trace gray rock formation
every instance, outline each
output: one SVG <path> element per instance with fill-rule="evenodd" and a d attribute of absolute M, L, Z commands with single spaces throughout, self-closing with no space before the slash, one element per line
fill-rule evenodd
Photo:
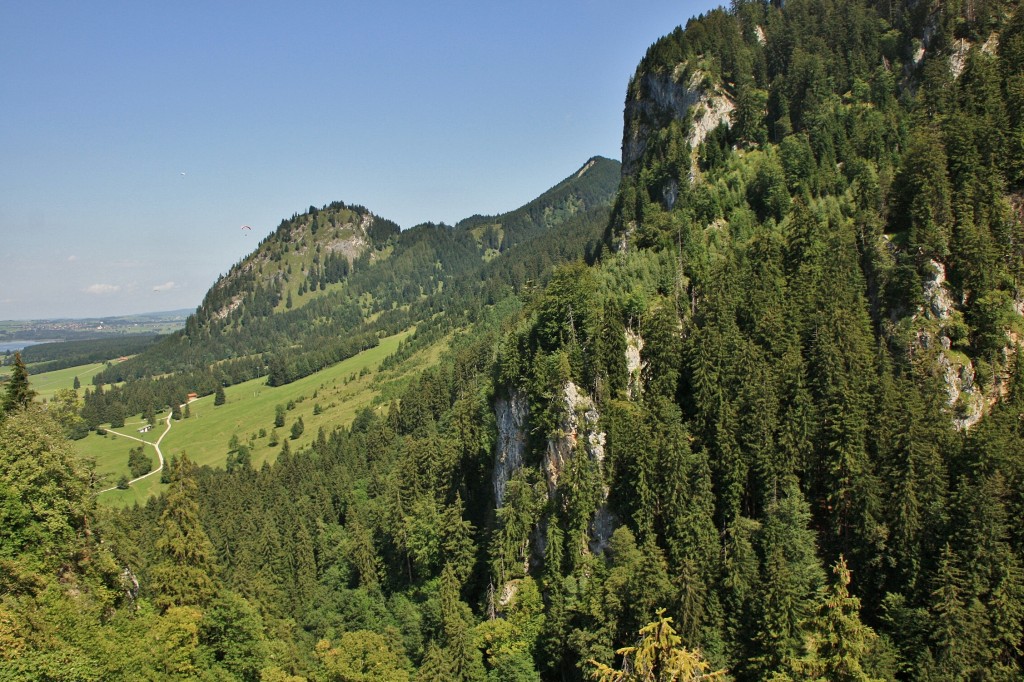
<path fill-rule="evenodd" d="M 528 402 L 526 396 L 516 389 L 512 389 L 508 397 L 499 397 L 495 404 L 498 432 L 495 456 L 495 463 L 492 480 L 497 508 L 501 508 L 503 504 L 505 489 L 512 476 L 522 465 L 526 442 L 526 426 L 528 415 Z"/>
<path fill-rule="evenodd" d="M 633 400 L 639 398 L 642 390 L 642 377 L 645 364 L 642 360 L 642 352 L 644 345 L 644 341 L 640 334 L 627 329 L 625 333 L 626 345 L 627 391 L 628 399 Z"/>
<path fill-rule="evenodd" d="M 693 115 L 689 141 L 692 149 L 696 149 L 710 131 L 723 122 L 728 123 L 735 105 L 724 92 L 712 84 L 704 72 L 695 69 L 685 82 L 680 82 L 685 72 L 685 65 L 680 63 L 672 73 L 648 73 L 641 76 L 636 88 L 630 90 L 637 94 L 628 100 L 625 107 L 625 129 L 622 147 L 622 175 L 632 175 L 638 171 L 651 133 L 670 120 L 685 120 L 692 111 Z"/>

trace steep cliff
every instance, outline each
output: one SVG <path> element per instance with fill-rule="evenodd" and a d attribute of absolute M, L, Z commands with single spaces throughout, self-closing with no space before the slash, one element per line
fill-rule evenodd
<path fill-rule="evenodd" d="M 527 444 L 527 431 L 529 407 L 527 397 L 520 391 L 513 387 L 507 397 L 499 396 L 495 401 L 495 413 L 498 432 L 498 436 L 495 447 L 495 459 L 492 480 L 496 508 L 500 509 L 503 505 L 506 485 L 516 471 L 523 467 L 523 459 Z"/>
<path fill-rule="evenodd" d="M 622 175 L 635 175 L 639 170 L 653 135 L 673 121 L 684 122 L 688 129 L 686 139 L 692 151 L 696 150 L 710 132 L 723 123 L 728 124 L 735 105 L 728 94 L 712 75 L 698 68 L 690 68 L 688 63 L 679 63 L 670 71 L 639 72 L 630 87 L 624 111 L 624 133 L 622 145 Z"/>

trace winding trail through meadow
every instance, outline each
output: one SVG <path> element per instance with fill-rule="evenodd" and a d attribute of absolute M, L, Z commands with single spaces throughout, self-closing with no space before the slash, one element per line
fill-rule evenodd
<path fill-rule="evenodd" d="M 153 445 L 158 456 L 159 464 L 157 468 L 139 477 L 132 479 L 128 482 L 129 486 L 139 481 L 159 473 L 164 468 L 165 462 L 160 446 L 160 443 L 170 430 L 172 420 L 171 416 L 173 412 L 170 412 L 165 420 L 166 427 L 164 431 L 155 442 L 151 443 L 140 438 L 117 432 L 109 429 L 107 433 L 139 442 L 148 445 Z M 117 485 L 97 492 L 97 495 L 117 489 Z"/>

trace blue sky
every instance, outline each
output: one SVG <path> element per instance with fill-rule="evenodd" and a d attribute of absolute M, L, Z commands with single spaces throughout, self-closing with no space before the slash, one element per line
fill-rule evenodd
<path fill-rule="evenodd" d="M 336 200 L 359 204 L 406 227 L 425 221 L 453 223 L 472 214 L 505 212 L 527 202 L 597 154 L 619 159 L 625 89 L 637 64 L 652 41 L 718 3 L 650 1 L 388 2 L 61 2 L 0 0 L 0 112 L 0 319 L 101 316 L 196 307 L 214 279 L 254 248 L 284 217 Z M 252 235 L 241 234 L 241 224 L 253 225 Z"/>

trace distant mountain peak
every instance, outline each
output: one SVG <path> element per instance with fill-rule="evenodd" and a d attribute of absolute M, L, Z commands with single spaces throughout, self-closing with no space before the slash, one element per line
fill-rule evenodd
<path fill-rule="evenodd" d="M 582 167 L 576 174 L 576 179 L 580 178 L 592 168 L 597 162 L 597 157 L 593 157 Z"/>

